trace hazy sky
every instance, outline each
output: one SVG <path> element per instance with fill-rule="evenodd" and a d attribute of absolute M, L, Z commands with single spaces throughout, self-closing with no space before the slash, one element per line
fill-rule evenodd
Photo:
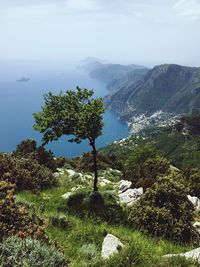
<path fill-rule="evenodd" d="M 132 63 L 151 65 L 163 63 L 177 63 L 187 65 L 200 66 L 200 0 L 0 0 L 0 60 L 16 59 L 19 60 L 52 60 L 75 61 L 83 59 L 88 56 L 92 56 L 105 59 L 111 62 Z"/>

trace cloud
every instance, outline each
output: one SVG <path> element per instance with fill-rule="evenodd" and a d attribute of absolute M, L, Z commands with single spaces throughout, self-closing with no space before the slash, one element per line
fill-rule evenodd
<path fill-rule="evenodd" d="M 174 9 L 178 15 L 184 18 L 186 18 L 195 21 L 199 20 L 200 22 L 200 1 L 198 0 L 178 0 L 174 5 Z"/>

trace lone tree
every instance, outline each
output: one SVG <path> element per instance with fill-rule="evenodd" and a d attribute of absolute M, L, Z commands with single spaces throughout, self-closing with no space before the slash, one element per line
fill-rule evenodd
<path fill-rule="evenodd" d="M 106 112 L 101 98 L 93 98 L 93 90 L 84 89 L 77 87 L 75 91 L 70 90 L 65 93 L 61 93 L 58 95 L 53 95 L 51 92 L 44 95 L 45 104 L 40 112 L 34 113 L 35 123 L 33 128 L 43 134 L 43 145 L 44 145 L 54 140 L 58 140 L 61 136 L 66 135 L 72 135 L 74 136 L 67 141 L 72 142 L 81 143 L 81 141 L 87 139 L 89 140 L 89 144 L 92 148 L 93 159 L 94 167 L 94 191 L 98 191 L 97 182 L 98 182 L 97 165 L 97 160 L 96 139 L 102 134 L 103 122 L 103 113 Z"/>

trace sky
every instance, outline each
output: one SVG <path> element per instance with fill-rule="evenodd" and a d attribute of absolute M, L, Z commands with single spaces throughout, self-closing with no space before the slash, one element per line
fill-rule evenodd
<path fill-rule="evenodd" d="M 0 60 L 23 60 L 62 61 L 71 62 L 81 60 L 89 56 L 103 59 L 109 62 L 127 64 L 131 63 L 149 66 L 165 63 L 174 63 L 192 66 L 200 66 L 200 58 L 199 54 L 200 44 L 200 0 L 0 0 Z"/>

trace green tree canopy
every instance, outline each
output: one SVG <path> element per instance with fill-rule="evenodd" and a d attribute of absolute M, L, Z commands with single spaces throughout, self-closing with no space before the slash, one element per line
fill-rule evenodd
<path fill-rule="evenodd" d="M 92 148 L 94 164 L 94 172 L 95 176 L 94 183 L 94 191 L 98 191 L 97 184 L 97 167 L 96 156 L 97 154 L 95 142 L 98 137 L 102 134 L 103 124 L 103 114 L 105 110 L 103 103 L 101 98 L 93 98 L 93 90 L 84 89 L 77 87 L 75 91 L 68 90 L 64 93 L 62 92 L 57 95 L 53 95 L 51 92 L 46 94 L 44 97 L 45 103 L 40 112 L 34 113 L 35 123 L 33 128 L 43 134 L 43 143 L 44 145 L 54 140 L 58 140 L 62 135 L 73 136 L 67 141 L 79 143 L 83 140 L 88 139 L 89 144 Z"/>

